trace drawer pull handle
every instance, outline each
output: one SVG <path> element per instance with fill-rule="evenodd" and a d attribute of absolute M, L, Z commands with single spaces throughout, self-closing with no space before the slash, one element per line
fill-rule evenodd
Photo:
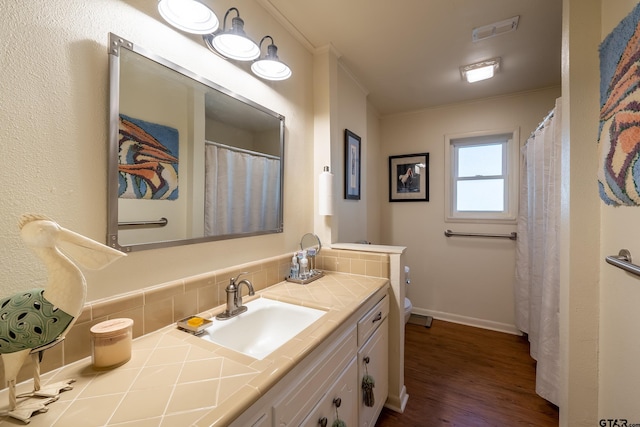
<path fill-rule="evenodd" d="M 365 364 L 369 364 L 370 363 L 370 359 L 369 356 L 365 356 L 363 359 L 363 361 Z"/>
<path fill-rule="evenodd" d="M 381 320 L 382 318 L 382 312 L 379 312 L 376 316 L 372 321 L 372 323 L 374 323 Z"/>
<path fill-rule="evenodd" d="M 337 407 L 335 408 L 339 408 L 341 405 L 341 398 L 338 397 L 333 399 L 333 404 Z"/>
<path fill-rule="evenodd" d="M 327 427 L 328 421 L 326 417 L 321 417 L 323 418 L 319 419 L 318 423 L 320 427 Z"/>

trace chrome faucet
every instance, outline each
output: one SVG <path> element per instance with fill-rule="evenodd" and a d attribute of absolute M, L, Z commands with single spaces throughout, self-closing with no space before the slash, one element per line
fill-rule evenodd
<path fill-rule="evenodd" d="M 236 281 L 242 274 L 248 274 L 248 272 L 242 272 L 236 277 L 230 279 L 230 283 L 225 289 L 227 295 L 226 310 L 216 316 L 216 319 L 221 320 L 229 319 L 238 315 L 246 311 L 247 307 L 243 305 L 241 292 L 242 284 L 246 285 L 248 289 L 248 295 L 251 296 L 256 295 L 252 284 L 248 279 L 243 279 L 237 282 Z"/>

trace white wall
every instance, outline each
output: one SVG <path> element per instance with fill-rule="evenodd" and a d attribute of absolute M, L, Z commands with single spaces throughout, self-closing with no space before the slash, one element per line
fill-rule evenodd
<path fill-rule="evenodd" d="M 599 42 L 600 12 L 600 0 L 563 0 L 562 98 L 562 170 L 560 267 L 561 273 L 560 306 L 560 330 L 561 374 L 560 425 L 581 426 L 592 426 L 598 424 L 598 375 L 599 257 L 599 237 L 600 205 L 597 192 L 596 179 L 597 158 L 596 147 L 599 108 L 598 103 L 598 64 L 597 47 Z"/>
<path fill-rule="evenodd" d="M 339 60 L 339 54 L 330 45 L 316 51 L 314 58 L 314 161 L 315 187 L 316 195 L 318 187 L 317 178 L 324 166 L 329 166 L 333 176 L 333 200 L 334 212 L 332 216 L 318 216 L 317 198 L 314 202 L 314 231 L 324 244 L 333 243 L 351 243 L 356 241 L 378 239 L 380 224 L 377 181 L 377 164 L 379 157 L 378 115 L 374 108 L 367 103 L 367 91 L 356 78 Z M 345 129 L 349 129 L 361 138 L 361 200 L 348 200 L 344 198 L 345 154 Z"/>
<path fill-rule="evenodd" d="M 312 206 L 313 164 L 313 56 L 255 1 L 247 0 L 210 2 L 221 19 L 228 7 L 237 6 L 245 23 L 245 30 L 257 41 L 268 32 L 279 46 L 279 55 L 293 70 L 293 77 L 285 82 L 266 83 L 253 77 L 247 65 L 227 61 L 209 51 L 198 36 L 182 33 L 166 25 L 157 12 L 155 1 L 129 0 L 117 1 L 52 0 L 47 2 L 0 0 L 3 22 L 0 32 L 3 48 L 0 63 L 3 75 L 0 81 L 0 156 L 2 163 L 0 222 L 0 268 L 3 272 L 0 296 L 44 284 L 45 273 L 40 262 L 25 248 L 18 234 L 17 221 L 20 214 L 30 212 L 46 214 L 64 226 L 102 242 L 106 240 L 106 184 L 109 80 L 107 47 L 108 33 L 112 32 L 286 116 L 284 220 L 284 233 L 134 253 L 101 272 L 87 272 L 89 301 L 232 265 L 295 250 L 301 236 L 313 228 Z"/>
<path fill-rule="evenodd" d="M 445 135 L 499 129 L 520 129 L 521 144 L 525 142 L 531 132 L 555 104 L 555 99 L 560 96 L 560 87 L 543 90 L 385 117 L 381 118 L 382 174 L 384 182 L 379 189 L 388 201 L 388 156 L 429 152 L 429 202 L 396 203 L 383 201 L 382 223 L 386 226 L 382 233 L 382 244 L 407 246 L 406 258 L 412 273 L 412 284 L 407 291 L 417 313 L 494 329 L 515 332 L 513 293 L 512 288 L 515 264 L 515 242 L 505 239 L 446 238 L 443 233 L 447 227 L 456 231 L 506 233 L 515 231 L 515 225 L 499 225 L 448 223 L 444 221 L 444 192 L 445 172 L 444 165 Z"/>
<path fill-rule="evenodd" d="M 365 189 L 367 220 L 367 226 L 364 238 L 375 245 L 381 243 L 381 236 L 383 225 L 381 221 L 381 206 L 388 196 L 385 192 L 385 179 L 386 157 L 382 156 L 382 151 L 380 139 L 380 115 L 376 108 L 369 104 L 367 106 L 367 127 L 366 158 L 363 158 L 363 169 L 366 171 L 367 179 L 365 183 Z"/>
<path fill-rule="evenodd" d="M 331 147 L 333 159 L 339 160 L 332 165 L 337 186 L 334 190 L 336 213 L 334 234 L 335 238 L 334 242 L 349 243 L 367 239 L 367 205 L 368 201 L 367 194 L 369 184 L 366 158 L 371 157 L 367 131 L 367 93 L 350 72 L 340 64 L 338 71 L 337 89 L 338 105 L 337 126 L 334 130 Z M 360 184 L 361 196 L 360 200 L 345 200 L 344 182 L 345 176 L 345 151 L 344 132 L 346 128 L 361 138 L 361 169 Z"/>
<path fill-rule="evenodd" d="M 640 278 L 631 275 L 619 269 L 604 263 L 605 256 L 617 254 L 621 248 L 629 249 L 637 264 L 640 259 L 640 229 L 637 225 L 640 220 L 640 207 L 620 207 L 616 208 L 602 204 L 601 213 L 601 233 L 600 260 L 601 264 L 600 285 L 600 322 L 599 363 L 600 373 L 599 396 L 599 418 L 627 418 L 631 424 L 640 422 L 640 405 L 638 405 L 638 384 L 640 384 L 640 336 L 637 329 L 640 324 L 640 310 L 638 306 L 640 299 Z M 601 38 L 604 39 L 613 29 L 638 3 L 633 0 L 602 1 Z"/>

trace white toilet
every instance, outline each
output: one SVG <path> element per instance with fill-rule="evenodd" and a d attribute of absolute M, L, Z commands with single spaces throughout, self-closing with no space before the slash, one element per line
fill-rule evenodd
<path fill-rule="evenodd" d="M 410 317 L 412 308 L 412 304 L 409 298 L 405 297 L 404 302 L 405 325 L 407 323 Z M 409 274 L 410 270 L 408 266 L 404 266 L 405 274 L 405 292 L 406 290 L 406 286 L 410 284 L 410 278 Z"/>
<path fill-rule="evenodd" d="M 405 325 L 408 321 L 410 317 L 412 308 L 412 304 L 409 298 L 405 297 L 404 302 L 405 323 Z"/>

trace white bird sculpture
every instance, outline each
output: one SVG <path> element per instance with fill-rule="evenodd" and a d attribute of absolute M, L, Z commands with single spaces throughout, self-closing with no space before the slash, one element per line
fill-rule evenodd
<path fill-rule="evenodd" d="M 38 255 L 45 264 L 48 274 L 48 281 L 45 288 L 33 289 L 0 299 L 0 355 L 3 362 L 5 379 L 9 390 L 9 415 L 28 423 L 32 413 L 46 411 L 45 405 L 56 400 L 60 391 L 69 390 L 74 380 L 61 381 L 41 389 L 39 377 L 39 364 L 43 351 L 62 341 L 83 309 L 86 297 L 86 282 L 82 273 L 72 260 L 85 268 L 100 269 L 126 254 L 59 226 L 56 222 L 41 215 L 26 214 L 20 217 L 19 225 L 24 242 Z M 31 398 L 17 406 L 15 390 L 17 376 L 24 362 L 31 353 L 34 364 L 34 391 L 22 396 L 38 396 L 47 398 L 34 403 Z"/>

